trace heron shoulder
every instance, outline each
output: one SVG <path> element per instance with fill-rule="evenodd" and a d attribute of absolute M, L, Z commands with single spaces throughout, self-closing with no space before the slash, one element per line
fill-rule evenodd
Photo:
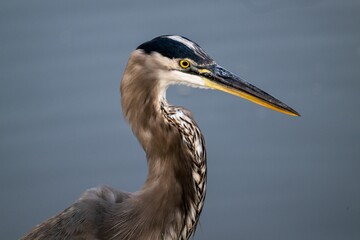
<path fill-rule="evenodd" d="M 24 240 L 41 240 L 50 239 L 54 240 L 69 239 L 78 239 L 97 240 L 100 233 L 101 226 L 105 222 L 106 214 L 114 205 L 122 203 L 126 198 L 132 197 L 130 193 L 123 192 L 106 186 L 100 186 L 98 187 L 89 189 L 73 204 L 60 213 L 50 218 L 44 222 L 38 225 L 29 233 L 21 239 Z"/>
<path fill-rule="evenodd" d="M 84 192 L 82 196 L 79 198 L 78 202 L 87 201 L 85 200 L 100 201 L 104 201 L 108 203 L 119 203 L 132 196 L 132 194 L 127 192 L 119 191 L 121 190 L 114 189 L 105 185 L 102 185 L 97 187 L 91 188 Z"/>

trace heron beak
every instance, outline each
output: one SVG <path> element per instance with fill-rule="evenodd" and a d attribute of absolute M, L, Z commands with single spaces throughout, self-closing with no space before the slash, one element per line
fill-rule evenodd
<path fill-rule="evenodd" d="M 229 71 L 225 69 L 218 65 L 214 65 L 209 68 L 197 69 L 198 74 L 204 79 L 206 86 L 210 88 L 215 89 L 226 92 L 253 102 L 260 105 L 279 112 L 293 116 L 300 116 L 300 114 L 293 109 L 277 99 L 262 90 L 251 84 L 243 80 Z"/>

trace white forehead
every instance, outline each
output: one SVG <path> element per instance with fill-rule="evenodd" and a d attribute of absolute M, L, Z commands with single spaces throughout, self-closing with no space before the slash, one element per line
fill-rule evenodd
<path fill-rule="evenodd" d="M 181 43 L 185 45 L 191 49 L 195 51 L 198 48 L 193 42 L 186 39 L 180 36 L 174 35 L 170 35 L 172 36 L 166 36 L 166 38 L 172 39 Z"/>

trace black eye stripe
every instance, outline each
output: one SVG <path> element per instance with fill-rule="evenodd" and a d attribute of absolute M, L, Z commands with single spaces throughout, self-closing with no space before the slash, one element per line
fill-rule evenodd
<path fill-rule="evenodd" d="M 145 53 L 149 54 L 152 52 L 157 52 L 166 57 L 173 59 L 186 59 L 184 58 L 190 59 L 200 65 L 203 64 L 209 64 L 214 62 L 198 45 L 194 43 L 196 51 L 192 49 L 180 42 L 172 39 L 165 36 L 161 36 L 151 40 L 140 45 L 137 49 L 142 49 Z M 196 52 L 201 52 L 202 54 L 200 55 Z"/>

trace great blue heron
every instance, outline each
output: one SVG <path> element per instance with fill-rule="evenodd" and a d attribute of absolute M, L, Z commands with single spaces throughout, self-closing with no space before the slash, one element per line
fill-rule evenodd
<path fill-rule="evenodd" d="M 32 239 L 112 239 L 131 240 L 135 239 L 148 240 L 189 239 L 196 228 L 203 205 L 206 191 L 206 156 L 204 139 L 190 112 L 182 107 L 170 105 L 167 101 L 165 95 L 168 86 L 175 84 L 184 84 L 192 87 L 216 89 L 233 94 L 274 110 L 294 116 L 300 116 L 296 111 L 265 92 L 238 77 L 229 71 L 216 64 L 198 44 L 184 37 L 172 35 L 165 35 L 153 39 L 142 44 L 131 54 L 121 82 L 122 109 L 125 117 L 146 153 L 149 171 L 147 179 L 142 189 L 134 193 L 124 192 L 105 186 L 89 189 L 72 205 L 59 214 L 38 225 L 22 239 L 28 240 Z"/>

